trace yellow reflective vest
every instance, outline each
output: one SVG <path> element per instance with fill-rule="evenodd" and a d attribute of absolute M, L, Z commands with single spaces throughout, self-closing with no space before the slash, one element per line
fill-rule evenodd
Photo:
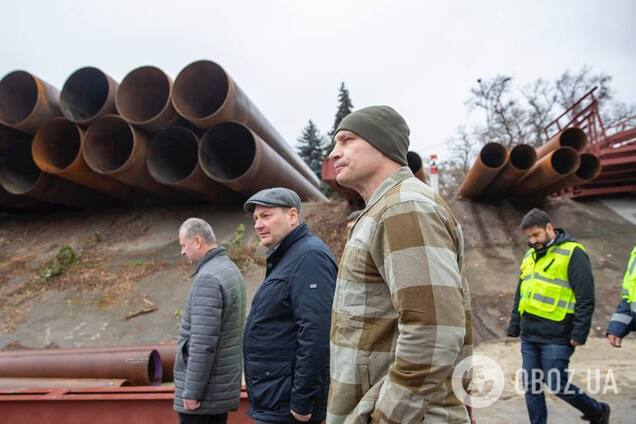
<path fill-rule="evenodd" d="M 568 267 L 573 252 L 576 247 L 586 250 L 582 244 L 575 242 L 567 242 L 556 245 L 550 246 L 544 256 L 535 261 L 535 249 L 531 248 L 524 255 L 521 266 L 521 276 L 520 299 L 518 307 L 519 314 L 528 313 L 554 321 L 562 321 L 568 313 L 573 313 L 576 301 L 574 292 L 571 287 L 568 278 Z"/>
<path fill-rule="evenodd" d="M 630 303 L 630 308 L 632 312 L 636 312 L 636 247 L 634 247 L 629 258 L 627 268 L 624 277 L 622 289 L 622 297 L 627 300 L 628 303 Z"/>

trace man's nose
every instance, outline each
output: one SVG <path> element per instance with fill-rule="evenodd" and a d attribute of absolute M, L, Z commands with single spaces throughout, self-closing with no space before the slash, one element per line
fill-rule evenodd
<path fill-rule="evenodd" d="M 341 152 L 337 145 L 336 144 L 330 153 L 329 152 L 329 157 L 331 160 L 335 160 L 340 157 L 341 157 Z"/>

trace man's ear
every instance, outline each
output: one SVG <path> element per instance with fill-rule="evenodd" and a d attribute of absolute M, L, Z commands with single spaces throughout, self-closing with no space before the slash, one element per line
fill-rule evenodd
<path fill-rule="evenodd" d="M 547 223 L 546 226 L 546 231 L 551 232 L 555 231 L 554 230 L 553 224 L 551 223 Z"/>
<path fill-rule="evenodd" d="M 196 234 L 193 238 L 193 242 L 194 246 L 197 250 L 201 248 L 202 244 L 203 244 L 201 236 L 197 235 Z"/>
<path fill-rule="evenodd" d="M 293 223 L 294 221 L 297 225 L 299 222 L 299 216 L 298 211 L 297 209 L 292 207 L 289 211 L 290 217 L 292 220 Z"/>

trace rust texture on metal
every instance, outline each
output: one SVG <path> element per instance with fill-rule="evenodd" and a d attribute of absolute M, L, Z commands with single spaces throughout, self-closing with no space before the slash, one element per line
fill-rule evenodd
<path fill-rule="evenodd" d="M 37 131 L 33 139 L 32 150 L 33 159 L 38 167 L 45 172 L 79 184 L 117 199 L 126 199 L 134 197 L 130 187 L 110 177 L 97 173 L 88 167 L 82 154 L 82 147 L 84 143 L 85 132 L 79 125 L 75 124 L 64 118 L 58 117 L 47 122 Z"/>
<path fill-rule="evenodd" d="M 204 134 L 199 147 L 199 160 L 202 169 L 210 178 L 248 196 L 262 189 L 274 187 L 285 187 L 296 191 L 302 200 L 326 201 L 323 194 L 278 154 L 266 143 L 246 126 L 238 122 L 226 122 L 211 128 Z"/>
<path fill-rule="evenodd" d="M 588 153 L 583 153 L 579 155 L 580 158 L 580 162 L 578 167 L 574 173 L 545 188 L 546 189 L 541 190 L 541 194 L 548 194 L 557 192 L 565 188 L 586 183 L 598 177 L 602 169 L 601 162 L 594 154 Z"/>
<path fill-rule="evenodd" d="M 587 147 L 587 137 L 584 131 L 579 128 L 568 128 L 561 131 L 544 144 L 537 149 L 537 160 L 539 160 L 558 148 L 561 147 L 572 147 L 576 152 L 581 152 Z"/>
<path fill-rule="evenodd" d="M 537 161 L 537 155 L 535 149 L 531 146 L 524 144 L 520 144 L 515 146 L 510 150 L 509 159 L 507 163 L 488 186 L 483 194 L 484 197 L 493 198 L 504 194 L 527 174 Z"/>
<path fill-rule="evenodd" d="M 51 118 L 60 115 L 59 102 L 59 90 L 40 79 L 34 75 L 25 71 L 18 70 L 7 74 L 0 82 L 0 124 L 28 133 L 33 133 L 45 122 Z"/>
<path fill-rule="evenodd" d="M 173 369 L 176 356 L 176 343 L 166 343 L 164 344 L 134 345 L 130 346 L 108 347 L 93 347 L 71 348 L 40 349 L 26 350 L 18 350 L 0 351 L 0 358 L 7 356 L 15 356 L 26 355 L 30 356 L 51 355 L 55 355 L 60 353 L 67 354 L 74 353 L 76 354 L 89 353 L 130 352 L 131 351 L 150 351 L 155 350 L 158 352 L 161 362 L 163 381 L 172 381 L 173 377 Z"/>
<path fill-rule="evenodd" d="M 144 385 L 159 384 L 162 378 L 162 369 L 159 353 L 153 349 L 136 350 L 79 352 L 71 350 L 61 349 L 57 350 L 50 350 L 48 354 L 29 354 L 29 351 L 21 351 L 7 352 L 0 356 L 0 375 L 4 377 L 66 378 L 89 378 L 122 379 L 130 380 L 134 385 Z"/>
<path fill-rule="evenodd" d="M 12 424 L 62 424 L 119 424 L 124 423 L 147 424 L 173 424 L 179 420 L 173 409 L 174 386 L 162 386 L 160 387 L 132 387 L 81 389 L 52 388 L 46 389 L 26 389 L 0 390 L 0 416 Z M 240 395 L 239 409 L 228 414 L 228 424 L 251 424 L 254 422 L 247 415 L 249 404 L 247 394 L 243 388 Z"/>
<path fill-rule="evenodd" d="M 478 156 L 475 160 L 464 180 L 458 190 L 457 196 L 463 198 L 478 199 L 486 189 L 489 184 L 497 175 L 506 164 L 508 160 L 508 150 L 502 145 L 498 143 L 487 143 L 481 150 Z"/>
<path fill-rule="evenodd" d="M 0 377 L 0 389 L 49 388 L 84 388 L 107 387 L 116 387 L 131 386 L 132 384 L 129 380 L 123 379 L 106 379 L 84 378 L 48 378 L 4 377 Z"/>
<path fill-rule="evenodd" d="M 220 203 L 239 200 L 244 196 L 209 178 L 201 169 L 198 158 L 200 139 L 193 131 L 181 126 L 172 126 L 158 133 L 151 139 L 148 149 L 146 160 L 147 169 L 151 176 L 159 183 L 195 193 L 206 202 Z"/>
<path fill-rule="evenodd" d="M 580 158 L 578 152 L 570 147 L 559 147 L 538 161 L 530 171 L 513 189 L 513 193 L 519 195 L 527 195 L 535 193 L 545 188 L 574 173 L 577 169 L 580 162 Z"/>
<path fill-rule="evenodd" d="M 99 69 L 94 67 L 84 67 L 73 72 L 67 79 L 62 89 L 60 97 L 60 108 L 64 116 L 69 120 L 74 123 L 85 126 L 97 118 L 107 115 L 116 113 L 115 104 L 115 96 L 118 85 L 116 81 Z"/>
<path fill-rule="evenodd" d="M 131 186 L 158 194 L 170 196 L 176 194 L 173 189 L 155 181 L 148 172 L 146 166 L 146 156 L 148 144 L 148 139 L 146 135 L 119 116 L 110 115 L 96 120 L 91 124 L 86 132 L 83 149 L 83 155 L 87 165 L 97 173 L 111 177 Z"/>
<path fill-rule="evenodd" d="M 144 66 L 135 69 L 126 75 L 118 88 L 116 96 L 116 106 L 119 113 L 125 120 L 149 132 L 156 132 L 175 124 L 179 118 L 172 103 L 173 87 L 172 80 L 159 68 L 152 66 Z"/>
<path fill-rule="evenodd" d="M 175 108 L 180 115 L 200 128 L 209 128 L 222 122 L 235 121 L 243 124 L 256 134 L 271 147 L 306 179 L 316 187 L 320 187 L 320 180 L 250 100 L 221 66 L 211 61 L 203 60 L 189 64 L 181 71 L 175 80 L 174 86 L 173 103 Z"/>
<path fill-rule="evenodd" d="M 109 199 L 84 187 L 48 174 L 41 171 L 33 160 L 31 151 L 32 136 L 17 132 L 13 132 L 5 137 L 0 137 L 0 185 L 11 194 L 29 197 L 42 201 L 75 208 L 94 208 L 109 207 L 111 203 Z"/>
<path fill-rule="evenodd" d="M 416 177 L 425 183 L 427 181 L 426 174 L 424 170 L 423 162 L 419 154 L 413 151 L 407 151 L 407 163 L 409 167 L 414 175 Z"/>

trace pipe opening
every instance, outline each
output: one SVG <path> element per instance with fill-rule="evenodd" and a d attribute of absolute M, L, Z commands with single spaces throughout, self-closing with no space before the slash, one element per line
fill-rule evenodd
<path fill-rule="evenodd" d="M 196 135 L 185 128 L 179 127 L 171 127 L 157 134 L 151 141 L 147 155 L 147 164 L 148 170 L 153 177 L 158 181 L 165 184 L 172 184 L 180 182 L 190 176 L 195 169 L 198 163 L 198 143 Z"/>
<path fill-rule="evenodd" d="M 584 131 L 578 128 L 568 128 L 563 131 L 560 137 L 560 145 L 563 146 L 571 147 L 578 152 L 583 150 L 587 144 L 587 137 Z"/>
<path fill-rule="evenodd" d="M 28 118 L 36 105 L 38 90 L 37 84 L 33 76 L 27 72 L 23 71 L 14 71 L 5 76 L 0 82 L 0 120 L 9 125 L 14 125 Z"/>
<path fill-rule="evenodd" d="M 254 160 L 256 152 L 256 141 L 250 131 L 241 124 L 228 122 L 218 125 L 212 128 L 205 133 L 201 142 L 200 151 L 200 162 L 202 167 L 212 176 L 221 181 L 230 181 L 239 177 L 248 171 Z"/>
<path fill-rule="evenodd" d="M 109 117 L 97 120 L 90 126 L 86 134 L 84 150 L 85 159 L 88 165 L 96 171 L 102 173 L 110 173 L 115 171 L 124 166 L 130 157 L 134 146 L 134 135 L 130 126 L 120 118 L 116 117 Z"/>
<path fill-rule="evenodd" d="M 536 161 L 537 154 L 535 149 L 531 146 L 522 144 L 516 146 L 511 150 L 510 155 L 510 161 L 514 167 L 520 170 L 525 170 L 529 169 L 533 166 Z"/>
<path fill-rule="evenodd" d="M 80 153 L 81 145 L 81 134 L 77 127 L 72 123 L 64 119 L 54 119 L 41 127 L 36 134 L 33 143 L 33 154 L 39 161 L 47 163 L 50 167 L 54 168 L 58 171 L 62 171 L 71 165 L 76 159 Z"/>
<path fill-rule="evenodd" d="M 148 366 L 148 375 L 149 379 L 152 384 L 160 384 L 162 377 L 162 372 L 163 370 L 161 364 L 160 355 L 157 350 L 152 350 L 149 357 Z"/>
<path fill-rule="evenodd" d="M 497 168 L 503 165 L 506 159 L 506 148 L 502 145 L 498 143 L 487 143 L 480 152 L 480 158 L 483 164 L 491 168 Z"/>
<path fill-rule="evenodd" d="M 579 160 L 578 153 L 574 149 L 567 147 L 561 147 L 553 152 L 550 160 L 553 168 L 557 173 L 562 174 L 570 174 L 576 170 L 579 164 Z"/>
<path fill-rule="evenodd" d="M 408 151 L 407 154 L 407 163 L 410 169 L 414 174 L 422 168 L 422 160 L 418 153 L 412 151 Z"/>
<path fill-rule="evenodd" d="M 174 105 L 178 112 L 187 119 L 200 119 L 213 115 L 223 104 L 228 94 L 229 86 L 229 81 L 227 75 L 222 67 L 211 61 L 198 61 L 187 66 L 180 72 L 175 81 L 174 86 Z"/>
<path fill-rule="evenodd" d="M 116 107 L 120 114 L 127 120 L 136 124 L 140 124 L 150 120 L 160 114 L 169 104 L 171 91 L 171 82 L 168 76 L 158 68 L 150 66 L 144 66 L 136 69 L 130 72 L 122 81 L 118 88 L 116 98 Z"/>
<path fill-rule="evenodd" d="M 580 155 L 580 164 L 578 168 L 575 173 L 577 177 L 586 180 L 592 179 L 596 177 L 600 173 L 601 169 L 601 164 L 599 159 L 595 155 L 586 153 Z"/>
<path fill-rule="evenodd" d="M 107 76 L 97 68 L 91 67 L 85 67 L 74 72 L 66 81 L 62 89 L 60 97 L 60 107 L 65 117 L 72 121 L 80 123 L 88 121 L 99 113 L 105 105 L 109 96 L 109 84 Z"/>
<path fill-rule="evenodd" d="M 0 180 L 4 188 L 11 193 L 16 195 L 26 193 L 32 189 L 39 179 L 41 172 L 34 162 L 31 155 L 31 142 L 13 142 L 5 146 L 0 154 Z"/>

